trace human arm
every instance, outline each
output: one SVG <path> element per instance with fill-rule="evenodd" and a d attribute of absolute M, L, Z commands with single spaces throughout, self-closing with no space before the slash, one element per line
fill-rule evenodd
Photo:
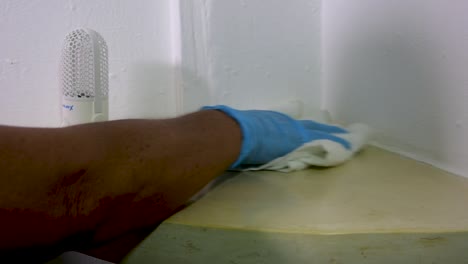
<path fill-rule="evenodd" d="M 108 247 L 103 250 L 117 255 L 104 257 L 109 260 L 119 259 L 127 251 L 114 249 L 126 247 L 125 241 L 139 242 L 149 230 L 172 214 L 203 186 L 234 164 L 256 164 L 273 159 L 299 146 L 306 141 L 326 138 L 332 140 L 337 139 L 330 133 L 345 133 L 341 128 L 321 125 L 310 121 L 297 121 L 279 113 L 267 111 L 239 111 L 232 109 L 227 114 L 224 108 L 205 110 L 177 118 L 162 120 L 125 120 L 88 124 L 58 129 L 0 127 L 0 233 L 0 253 L 17 253 L 22 256 L 28 249 L 42 253 L 57 247 L 57 253 L 67 250 L 80 250 L 96 256 L 103 252 L 93 252 L 92 248 Z"/>
<path fill-rule="evenodd" d="M 227 168 L 236 160 L 241 144 L 241 133 L 235 121 L 218 111 L 202 111 L 175 119 L 159 120 L 124 120 L 89 124 L 59 129 L 0 127 L 0 234 L 0 250 L 5 253 L 23 248 L 49 247 L 57 245 L 72 237 L 77 237 L 66 250 L 75 250 L 78 245 L 104 242 L 123 235 L 127 232 L 156 224 L 169 216 L 207 183 Z"/>

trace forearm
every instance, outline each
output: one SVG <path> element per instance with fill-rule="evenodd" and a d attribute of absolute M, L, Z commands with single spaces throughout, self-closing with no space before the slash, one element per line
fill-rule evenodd
<path fill-rule="evenodd" d="M 169 216 L 191 196 L 235 161 L 240 150 L 241 136 L 237 123 L 218 111 L 203 111 L 179 118 L 164 120 L 127 120 L 90 124 L 60 129 L 40 129 L 0 127 L 0 207 L 2 220 L 0 242 L 0 248 L 31 246 L 57 243 L 62 239 L 81 233 L 89 233 L 91 240 L 99 242 L 107 240 L 137 228 L 154 225 Z"/>
<path fill-rule="evenodd" d="M 114 191 L 120 194 L 119 188 L 125 189 L 127 196 L 115 196 L 114 201 L 117 207 L 108 206 L 113 210 L 107 215 L 113 215 L 114 219 L 107 219 L 102 227 L 96 232 L 96 240 L 106 239 L 126 228 L 135 228 L 152 225 L 166 218 L 182 205 L 194 194 L 210 181 L 229 167 L 236 159 L 240 150 L 241 140 L 241 135 L 239 127 L 232 119 L 217 111 L 203 111 L 182 117 L 155 122 L 150 120 L 129 120 L 125 122 L 110 123 L 106 129 L 112 130 L 110 142 L 120 142 L 110 147 L 110 157 L 104 158 L 111 163 L 102 166 L 113 171 L 105 175 L 113 177 L 103 184 L 108 186 L 122 182 L 122 186 L 114 186 Z"/>

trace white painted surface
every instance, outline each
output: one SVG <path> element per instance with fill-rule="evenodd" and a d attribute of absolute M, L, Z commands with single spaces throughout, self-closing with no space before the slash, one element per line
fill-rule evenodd
<path fill-rule="evenodd" d="M 319 108 L 321 99 L 320 80 L 320 0 L 297 0 L 285 2 L 280 0 L 264 1 L 225 0 L 181 1 L 182 29 L 182 85 L 184 92 L 183 99 L 184 111 L 193 111 L 205 104 L 226 104 L 239 108 L 268 108 L 286 101 L 299 98 L 305 102 L 307 107 Z"/>
<path fill-rule="evenodd" d="M 58 126 L 60 122 L 60 93 L 57 77 L 58 63 L 63 42 L 66 34 L 75 28 L 86 27 L 94 29 L 103 35 L 109 47 L 110 95 L 110 119 L 138 117 L 160 117 L 175 114 L 175 93 L 173 87 L 173 61 L 174 51 L 171 50 L 172 38 L 171 18 L 173 1 L 169 0 L 154 1 L 150 0 L 107 0 L 97 1 L 75 0 L 51 0 L 47 1 L 31 0 L 1 0 L 0 5 L 0 31 L 2 35 L 0 45 L 0 124 L 32 126 Z"/>
<path fill-rule="evenodd" d="M 346 123 L 357 122 L 368 123 L 378 131 L 377 143 L 393 150 L 433 164 L 458 174 L 468 176 L 468 103 L 468 28 L 468 1 L 418 0 L 379 1 L 369 0 L 360 1 L 333 0 L 324 2 L 324 29 L 325 97 L 324 104 L 332 113 L 334 117 Z"/>

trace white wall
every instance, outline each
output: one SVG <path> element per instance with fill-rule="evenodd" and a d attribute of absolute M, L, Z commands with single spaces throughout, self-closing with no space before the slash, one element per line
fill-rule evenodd
<path fill-rule="evenodd" d="M 268 1 L 254 0 L 195 0 L 181 2 L 182 50 L 183 104 L 186 111 L 193 111 L 203 105 L 212 104 L 226 104 L 240 108 L 268 108 L 288 100 L 298 98 L 303 99 L 307 106 L 319 108 L 321 99 L 320 78 L 320 37 L 321 33 L 320 0 L 296 0 L 292 1 L 272 0 Z"/>
<path fill-rule="evenodd" d="M 57 77 L 58 63 L 63 42 L 66 34 L 75 28 L 88 27 L 96 30 L 102 34 L 109 46 L 110 96 L 110 119 L 133 117 L 159 117 L 175 114 L 175 95 L 172 86 L 173 75 L 172 70 L 173 59 L 171 18 L 173 1 L 169 0 L 154 1 L 150 0 L 101 0 L 97 1 L 77 0 L 1 0 L 0 5 L 0 30 L 1 34 L 0 49 L 0 124 L 35 126 L 56 126 L 60 124 L 59 91 Z"/>
<path fill-rule="evenodd" d="M 338 0 L 323 1 L 323 7 L 320 0 L 269 1 L 253 0 L 203 0 L 181 1 L 180 29 L 178 18 L 178 1 L 166 0 L 103 0 L 97 1 L 75 0 L 2 0 L 0 4 L 0 92 L 0 124 L 36 126 L 57 126 L 60 122 L 57 74 L 61 46 L 66 33 L 77 27 L 90 27 L 100 32 L 108 42 L 110 53 L 111 119 L 138 117 L 162 117 L 195 110 L 205 104 L 227 104 L 241 108 L 266 108 L 290 99 L 301 98 L 312 109 L 321 105 L 330 110 L 335 118 L 345 123 L 360 121 L 377 128 L 377 143 L 459 174 L 468 175 L 468 142 L 465 138 L 468 131 L 468 75 L 464 73 L 468 67 L 468 18 L 468 2 L 435 0 L 362 0 L 358 1 Z M 324 71 L 323 92 L 320 88 L 321 71 Z M 321 55 L 325 66 L 321 70 Z M 178 71 L 171 70 L 179 63 Z"/>
<path fill-rule="evenodd" d="M 468 79 L 468 1 L 420 0 L 399 0 L 395 1 L 377 0 L 331 0 L 324 2 L 324 25 L 325 99 L 324 103 L 336 118 L 346 123 L 358 121 L 370 124 L 378 130 L 377 140 L 379 144 L 462 175 L 468 176 Z"/>

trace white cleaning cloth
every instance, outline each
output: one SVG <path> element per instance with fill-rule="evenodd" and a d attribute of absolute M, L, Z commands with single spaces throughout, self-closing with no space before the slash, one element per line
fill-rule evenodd
<path fill-rule="evenodd" d="M 244 171 L 267 170 L 286 172 L 296 171 L 308 168 L 310 166 L 317 166 L 326 167 L 339 165 L 350 159 L 353 155 L 364 147 L 370 139 L 371 130 L 367 125 L 356 123 L 345 128 L 350 132 L 345 134 L 333 134 L 351 142 L 351 149 L 349 150 L 339 143 L 329 140 L 317 140 L 304 144 L 293 151 L 287 154 L 259 167 L 245 169 Z"/>

